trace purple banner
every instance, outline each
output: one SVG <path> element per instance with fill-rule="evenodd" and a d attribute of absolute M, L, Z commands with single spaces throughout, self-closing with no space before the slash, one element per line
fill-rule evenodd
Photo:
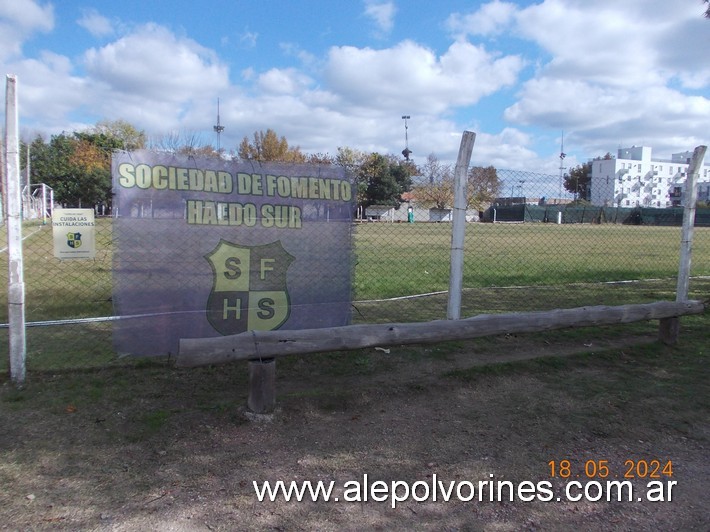
<path fill-rule="evenodd" d="M 249 162 L 177 156 L 146 151 L 114 153 L 112 165 L 114 200 L 114 308 L 118 319 L 114 329 L 114 344 L 118 353 L 145 356 L 175 355 L 180 339 L 237 334 L 251 330 L 295 329 L 340 326 L 350 322 L 353 257 L 351 240 L 355 190 L 339 166 Z"/>

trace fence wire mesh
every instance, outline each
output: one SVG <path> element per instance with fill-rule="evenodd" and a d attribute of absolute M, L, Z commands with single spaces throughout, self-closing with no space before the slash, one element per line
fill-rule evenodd
<path fill-rule="evenodd" d="M 593 305 L 614 305 L 675 299 L 681 235 L 682 209 L 625 209 L 576 203 L 569 194 L 562 194 L 558 176 L 499 170 L 502 194 L 512 192 L 480 212 L 472 212 L 466 231 L 462 303 L 462 318 L 484 313 L 543 310 Z M 26 221 L 23 227 L 23 245 L 27 330 L 27 369 L 36 370 L 106 366 L 121 360 L 113 348 L 112 333 L 115 322 L 112 295 L 113 287 L 114 221 L 110 216 L 96 217 L 96 257 L 91 260 L 57 260 L 53 254 L 52 227 L 40 219 Z M 353 230 L 354 257 L 352 323 L 415 322 L 446 318 L 452 225 L 440 211 L 431 216 L 412 198 L 415 216 L 397 221 L 393 213 L 379 212 L 376 220 L 356 220 Z M 690 298 L 706 299 L 710 286 L 710 212 L 699 208 L 695 226 L 690 288 Z M 8 369 L 8 327 L 0 328 L 0 370 Z M 0 293 L 0 322 L 7 324 L 7 282 Z M 0 252 L 0 268 L 7 272 L 7 249 Z M 1 228 L 2 243 L 6 242 L 6 228 Z M 144 242 L 147 248 L 156 242 Z"/>

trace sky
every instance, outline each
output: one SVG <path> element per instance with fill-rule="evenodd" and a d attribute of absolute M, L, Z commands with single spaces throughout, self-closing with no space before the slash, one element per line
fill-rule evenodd
<path fill-rule="evenodd" d="M 432 153 L 442 162 L 455 162 L 464 130 L 476 132 L 471 164 L 552 174 L 559 173 L 562 140 L 568 168 L 626 146 L 652 146 L 654 158 L 692 149 L 710 140 L 710 26 L 702 0 L 540 0 L 536 1 L 388 0 L 203 0 L 124 0 L 120 2 L 68 0 L 0 0 L 0 65 L 5 74 L 16 75 L 22 140 L 87 129 L 101 120 L 126 120 L 152 138 L 180 135 L 235 152 L 243 137 L 270 128 L 306 153 L 336 153 L 339 146 L 398 156 L 407 145 L 419 165 Z M 214 133 L 218 103 L 223 134 Z"/>

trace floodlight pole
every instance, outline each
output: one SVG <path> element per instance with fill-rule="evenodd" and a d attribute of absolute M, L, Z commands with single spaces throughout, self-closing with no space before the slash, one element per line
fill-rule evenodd
<path fill-rule="evenodd" d="M 412 117 L 409 115 L 402 115 L 402 119 L 404 120 L 405 130 L 405 148 L 402 152 L 403 156 L 404 156 L 405 160 L 409 161 L 409 156 L 412 152 L 409 150 L 408 145 L 408 128 L 407 121 Z"/>
<path fill-rule="evenodd" d="M 221 148 L 221 133 L 224 131 L 225 127 L 221 125 L 220 120 L 219 103 L 219 97 L 217 100 L 217 124 L 212 127 L 217 134 L 218 142 L 218 147 L 217 151 L 220 152 Z"/>

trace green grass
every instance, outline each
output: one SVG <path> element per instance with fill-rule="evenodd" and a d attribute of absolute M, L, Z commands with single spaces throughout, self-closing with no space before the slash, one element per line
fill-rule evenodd
<path fill-rule="evenodd" d="M 613 225 L 565 225 L 530 223 L 526 224 L 469 224 L 466 229 L 462 309 L 462 316 L 498 312 L 576 307 L 585 305 L 639 303 L 675 298 L 675 278 L 679 263 L 680 228 Z M 357 323 L 409 322 L 446 318 L 447 294 L 401 299 L 390 298 L 445 292 L 449 284 L 451 224 L 419 223 L 411 224 L 365 223 L 354 225 L 355 256 L 353 321 Z M 28 221 L 24 228 L 24 250 L 26 297 L 26 318 L 29 322 L 112 315 L 112 219 L 99 218 L 96 227 L 97 254 L 93 261 L 59 261 L 53 257 L 51 226 Z M 111 341 L 111 323 L 102 323 L 28 328 L 28 368 L 57 369 L 69 367 L 103 367 L 116 361 Z M 710 282 L 699 276 L 710 276 L 710 228 L 695 228 L 692 268 L 691 297 L 706 299 L 710 293 Z M 0 329 L 0 371 L 7 365 L 7 329 Z M 7 323 L 7 287 L 0 289 L 0 322 Z M 7 271 L 7 251 L 0 254 L 0 269 Z M 359 372 L 369 372 L 368 360 L 362 360 Z M 634 283 L 608 284 L 603 283 L 638 280 Z M 5 227 L 1 227 L 0 236 L 4 238 Z"/>
<path fill-rule="evenodd" d="M 641 279 L 674 277 L 677 273 L 680 247 L 680 228 L 617 225 L 491 224 L 468 224 L 465 243 L 464 286 L 470 288 L 512 286 L 556 285 L 574 283 L 592 283 Z M 358 260 L 355 275 L 356 300 L 365 300 L 439 291 L 448 289 L 451 224 L 361 224 L 356 227 L 356 251 Z M 710 228 L 696 228 L 693 252 L 693 275 L 710 275 Z"/>

